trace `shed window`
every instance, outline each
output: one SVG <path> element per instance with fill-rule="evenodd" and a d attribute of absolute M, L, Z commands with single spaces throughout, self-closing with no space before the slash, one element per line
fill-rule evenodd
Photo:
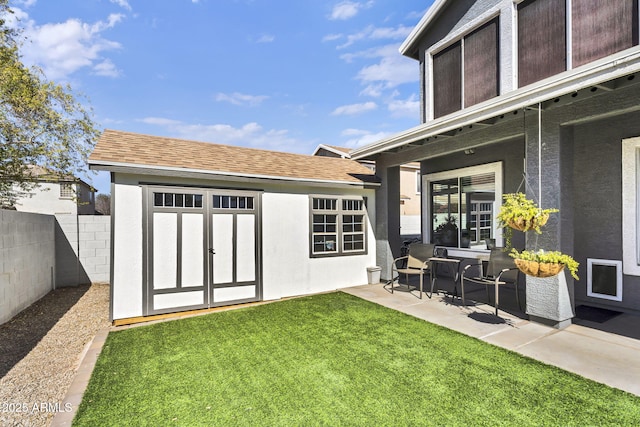
<path fill-rule="evenodd" d="M 189 208 L 203 208 L 203 195 L 201 194 L 166 193 L 154 192 L 154 207 L 166 207 Z"/>
<path fill-rule="evenodd" d="M 241 196 L 219 195 L 213 195 L 213 209 L 227 209 L 250 210 L 254 210 L 254 198 L 250 196 Z"/>
<path fill-rule="evenodd" d="M 345 197 L 328 198 L 311 196 L 311 257 L 331 255 L 345 255 L 366 253 L 366 214 L 364 200 Z"/>

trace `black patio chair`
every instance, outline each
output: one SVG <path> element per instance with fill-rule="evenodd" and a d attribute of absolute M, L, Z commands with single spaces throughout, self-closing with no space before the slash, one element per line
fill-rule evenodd
<path fill-rule="evenodd" d="M 513 258 L 501 247 L 491 248 L 490 256 L 485 274 L 483 274 L 483 264 L 481 260 L 476 263 L 472 263 L 465 266 L 462 273 L 461 280 L 462 305 L 466 305 L 465 298 L 465 282 L 470 282 L 485 286 L 489 303 L 491 303 L 491 299 L 489 291 L 489 286 L 493 285 L 495 288 L 495 313 L 498 317 L 499 303 L 499 287 L 512 284 L 515 286 L 517 304 L 522 312 L 522 307 L 520 302 L 518 288 L 518 275 L 519 271 L 515 265 Z M 476 274 L 470 276 L 472 267 L 477 267 L 475 270 Z"/>
<path fill-rule="evenodd" d="M 434 244 L 425 244 L 416 242 L 409 245 L 409 252 L 407 256 L 403 256 L 394 260 L 392 264 L 392 279 L 389 284 L 392 294 L 394 289 L 400 286 L 399 280 L 401 273 L 405 275 L 407 282 L 407 288 L 411 293 L 411 287 L 409 284 L 409 276 L 420 275 L 420 291 L 419 298 L 422 299 L 424 276 L 430 274 L 431 263 L 430 260 L 434 255 Z M 430 299 L 433 292 L 433 283 L 431 283 L 431 292 L 427 295 Z M 394 286 L 394 281 L 398 279 L 398 286 Z"/>

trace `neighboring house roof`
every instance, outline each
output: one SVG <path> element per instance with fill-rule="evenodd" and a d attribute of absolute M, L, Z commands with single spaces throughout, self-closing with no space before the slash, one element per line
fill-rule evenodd
<path fill-rule="evenodd" d="M 322 150 L 325 150 L 335 154 L 343 158 L 350 158 L 349 152 L 350 154 L 351 149 L 344 147 L 333 146 L 324 144 L 320 144 L 315 150 L 312 155 L 315 156 Z"/>
<path fill-rule="evenodd" d="M 57 183 L 79 183 L 84 185 L 88 187 L 94 191 L 93 187 L 81 179 L 74 176 L 70 174 L 63 175 L 52 171 L 42 166 L 36 165 L 28 165 L 28 176 L 34 181 L 40 182 Z"/>
<path fill-rule="evenodd" d="M 114 170 L 118 169 L 149 170 L 161 170 L 167 173 L 183 172 L 194 173 L 202 173 L 225 176 L 239 176 L 248 178 L 350 184 L 358 184 L 375 183 L 377 180 L 371 170 L 357 162 L 345 159 L 304 155 L 178 139 L 140 134 L 105 129 L 88 161 L 92 169 Z"/>
<path fill-rule="evenodd" d="M 343 147 L 320 144 L 316 149 L 313 154 L 313 156 L 318 156 L 321 150 L 326 150 L 331 152 L 344 158 L 351 158 L 351 154 L 354 150 L 354 149 Z M 412 169 L 420 169 L 420 162 L 411 162 L 406 164 L 401 165 L 401 167 L 406 167 Z M 373 165 L 373 163 L 369 161 L 365 160 L 359 160 L 360 163 Z"/>

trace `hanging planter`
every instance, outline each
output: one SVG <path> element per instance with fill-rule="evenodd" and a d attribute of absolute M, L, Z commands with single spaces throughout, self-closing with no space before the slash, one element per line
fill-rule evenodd
<path fill-rule="evenodd" d="M 540 209 L 535 202 L 529 199 L 522 193 L 510 193 L 503 196 L 504 202 L 497 216 L 500 226 L 507 227 L 505 235 L 507 247 L 511 247 L 511 238 L 513 229 L 525 232 L 531 230 L 541 235 L 541 227 L 546 224 L 551 213 L 558 212 L 558 209 L 551 208 L 547 209 Z M 557 275 L 566 267 L 574 278 L 578 280 L 577 271 L 579 264 L 570 256 L 557 251 L 545 251 L 541 249 L 537 251 L 531 251 L 525 250 L 519 253 L 516 249 L 512 249 L 510 254 L 513 258 L 518 269 L 527 275 L 542 278 L 551 277 Z"/>
<path fill-rule="evenodd" d="M 504 202 L 497 217 L 501 227 L 509 227 L 524 232 L 532 230 L 539 234 L 541 233 L 541 227 L 547 223 L 550 213 L 558 212 L 558 209 L 540 209 L 533 200 L 527 199 L 525 194 L 521 193 L 510 193 L 503 195 Z"/>
<path fill-rule="evenodd" d="M 566 267 L 574 279 L 579 280 L 577 273 L 579 263 L 574 260 L 571 256 L 562 253 L 558 251 L 546 251 L 542 250 L 534 251 L 526 251 L 519 252 L 513 248 L 510 254 L 514 259 L 514 261 L 519 270 L 528 275 L 542 278 L 554 276 L 560 273 Z"/>

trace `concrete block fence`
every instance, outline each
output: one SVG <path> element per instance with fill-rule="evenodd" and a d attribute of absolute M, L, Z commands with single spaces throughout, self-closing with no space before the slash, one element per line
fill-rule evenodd
<path fill-rule="evenodd" d="M 70 215 L 56 215 L 57 224 L 56 233 L 56 286 L 71 286 L 83 283 L 96 282 L 108 282 L 110 269 L 110 216 Z"/>
<path fill-rule="evenodd" d="M 8 320 L 56 287 L 75 286 L 88 283 L 110 282 L 110 216 L 74 215 L 48 215 L 4 210 L 0 210 L 0 325 Z"/>
<path fill-rule="evenodd" d="M 54 216 L 4 210 L 0 210 L 0 228 L 1 232 L 0 245 L 0 324 L 9 320 L 18 313 L 45 295 L 53 288 L 55 280 L 54 274 L 56 261 L 55 256 L 55 220 Z"/>

